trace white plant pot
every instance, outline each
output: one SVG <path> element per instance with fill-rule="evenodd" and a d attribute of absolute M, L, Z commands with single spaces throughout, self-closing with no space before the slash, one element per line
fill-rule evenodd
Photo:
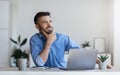
<path fill-rule="evenodd" d="M 13 57 L 11 57 L 10 60 L 10 66 L 12 67 L 16 67 L 16 59 Z"/>
<path fill-rule="evenodd" d="M 106 70 L 107 68 L 107 63 L 105 62 L 100 62 L 100 69 L 102 70 Z"/>
<path fill-rule="evenodd" d="M 85 49 L 91 49 L 91 47 L 85 47 Z"/>
<path fill-rule="evenodd" d="M 18 68 L 18 69 L 22 71 L 26 70 L 27 64 L 27 59 L 20 58 L 17 60 Z"/>

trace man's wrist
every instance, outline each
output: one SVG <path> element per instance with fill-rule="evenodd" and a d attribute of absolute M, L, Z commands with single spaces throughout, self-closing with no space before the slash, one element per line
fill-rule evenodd
<path fill-rule="evenodd" d="M 51 46 L 52 42 L 47 41 L 44 47 L 45 49 L 49 50 Z"/>
<path fill-rule="evenodd" d="M 53 41 L 47 40 L 46 44 L 52 46 L 50 45 L 54 42 Z"/>

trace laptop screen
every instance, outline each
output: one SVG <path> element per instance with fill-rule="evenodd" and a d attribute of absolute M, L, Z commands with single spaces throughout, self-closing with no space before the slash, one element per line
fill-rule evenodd
<path fill-rule="evenodd" d="M 70 70 L 90 70 L 95 68 L 96 61 L 98 52 L 98 50 L 92 49 L 91 50 L 85 49 L 71 49 L 69 53 L 67 64 L 67 69 Z"/>

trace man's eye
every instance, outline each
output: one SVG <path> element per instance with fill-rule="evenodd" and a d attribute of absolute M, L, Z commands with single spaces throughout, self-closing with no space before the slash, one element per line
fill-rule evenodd
<path fill-rule="evenodd" d="M 50 24 L 52 21 L 53 20 L 50 20 Z"/>

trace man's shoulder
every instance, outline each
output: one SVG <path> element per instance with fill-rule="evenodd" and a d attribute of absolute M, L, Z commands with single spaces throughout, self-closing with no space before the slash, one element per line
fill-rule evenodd
<path fill-rule="evenodd" d="M 56 35 L 62 36 L 66 36 L 66 34 L 62 33 L 55 32 Z"/>
<path fill-rule="evenodd" d="M 32 35 L 30 39 L 34 39 L 38 38 L 38 33 L 34 33 L 36 34 Z"/>
<path fill-rule="evenodd" d="M 58 38 L 59 37 L 67 37 L 67 35 L 63 33 L 61 33 L 55 32 Z"/>

